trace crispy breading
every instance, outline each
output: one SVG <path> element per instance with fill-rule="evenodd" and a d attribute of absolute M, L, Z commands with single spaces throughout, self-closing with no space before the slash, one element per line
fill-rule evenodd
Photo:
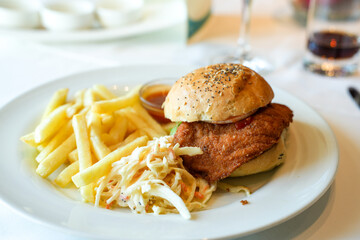
<path fill-rule="evenodd" d="M 268 106 L 260 109 L 253 115 L 245 119 L 235 123 L 227 124 L 214 124 L 202 122 L 182 123 L 177 130 L 174 136 L 174 142 L 179 143 L 181 147 L 187 146 L 200 147 L 204 153 L 196 156 L 183 156 L 184 166 L 193 174 L 204 178 L 210 181 L 217 181 L 227 177 L 237 168 L 243 164 L 255 158 L 270 148 L 279 141 L 282 132 L 292 121 L 293 113 L 287 106 L 279 104 L 269 104 Z"/>

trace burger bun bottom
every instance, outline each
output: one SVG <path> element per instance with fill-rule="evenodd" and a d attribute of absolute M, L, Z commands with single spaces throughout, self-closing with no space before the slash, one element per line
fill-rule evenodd
<path fill-rule="evenodd" d="M 237 168 L 229 177 L 237 177 L 250 175 L 262 172 L 268 171 L 280 165 L 285 161 L 286 157 L 286 152 L 285 143 L 287 135 L 287 131 L 288 130 L 284 129 L 280 138 L 279 142 L 266 151 L 262 154 L 254 159 L 253 159 Z"/>

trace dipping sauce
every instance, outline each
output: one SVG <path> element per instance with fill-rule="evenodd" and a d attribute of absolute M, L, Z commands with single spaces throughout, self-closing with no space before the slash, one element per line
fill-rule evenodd
<path fill-rule="evenodd" d="M 155 105 L 161 106 L 165 100 L 167 95 L 169 91 L 162 91 L 160 92 L 156 92 L 146 97 L 145 99 L 149 102 L 153 103 Z"/>
<path fill-rule="evenodd" d="M 152 117 L 160 123 L 167 123 L 171 122 L 170 120 L 165 118 L 164 116 L 164 112 L 162 106 L 163 102 L 164 102 L 169 91 L 174 81 L 169 82 L 167 79 L 165 84 L 162 82 L 166 80 L 158 80 L 157 81 L 153 81 L 146 84 L 140 89 L 140 99 L 143 106 L 149 113 Z"/>

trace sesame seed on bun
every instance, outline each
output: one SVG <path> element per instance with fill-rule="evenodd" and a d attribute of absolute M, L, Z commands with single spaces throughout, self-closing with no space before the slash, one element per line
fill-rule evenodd
<path fill-rule="evenodd" d="M 202 121 L 214 123 L 227 123 L 227 121 L 233 119 L 240 120 L 256 112 L 256 110 L 269 104 L 275 95 L 268 83 L 258 74 L 252 70 L 240 64 L 216 64 L 198 69 L 180 78 L 172 87 L 164 103 L 164 109 L 165 117 L 174 122 L 179 121 L 189 122 Z"/>

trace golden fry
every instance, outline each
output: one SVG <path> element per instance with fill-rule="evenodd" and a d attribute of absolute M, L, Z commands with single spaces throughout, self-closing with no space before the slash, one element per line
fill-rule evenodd
<path fill-rule="evenodd" d="M 146 133 L 140 130 L 136 130 L 131 134 L 127 136 L 124 140 L 125 141 L 119 142 L 110 146 L 109 147 L 110 151 L 114 151 L 116 149 L 129 143 L 133 141 L 137 138 L 146 135 Z"/>
<path fill-rule="evenodd" d="M 111 136 L 107 133 L 102 133 L 101 136 L 101 140 L 107 145 L 111 145 L 116 144 L 116 140 Z"/>
<path fill-rule="evenodd" d="M 70 118 L 77 113 L 83 108 L 84 104 L 84 96 L 85 90 L 81 90 L 77 92 L 76 91 L 75 98 L 75 103 L 68 108 L 67 111 L 67 117 Z"/>
<path fill-rule="evenodd" d="M 133 150 L 139 147 L 146 145 L 148 140 L 148 136 L 144 136 L 136 139 L 132 142 L 124 146 L 117 149 L 109 154 L 104 158 L 90 167 L 72 177 L 73 181 L 77 187 L 85 186 L 96 181 L 100 178 L 105 175 L 110 171 L 112 163 L 122 158 L 131 154 Z"/>
<path fill-rule="evenodd" d="M 66 110 L 69 106 L 69 104 L 65 104 L 57 108 L 50 113 L 35 129 L 34 135 L 35 141 L 36 143 L 40 143 L 46 140 L 50 137 L 54 135 L 65 122 L 67 121 Z"/>
<path fill-rule="evenodd" d="M 102 99 L 107 100 L 112 99 L 118 97 L 114 94 L 107 88 L 103 85 L 97 84 L 98 85 L 94 85 L 92 89 L 93 89 L 94 93 L 102 98 Z"/>
<path fill-rule="evenodd" d="M 43 114 L 42 120 L 46 118 L 51 112 L 60 106 L 64 104 L 65 104 L 67 96 L 69 90 L 66 88 L 58 90 L 54 93 L 45 110 Z"/>
<path fill-rule="evenodd" d="M 132 110 L 131 108 L 125 108 L 121 110 L 121 113 L 123 113 L 125 117 L 126 115 L 127 120 L 133 124 L 137 129 L 141 129 L 150 127 L 146 122 L 133 111 Z"/>
<path fill-rule="evenodd" d="M 102 126 L 100 114 L 95 113 L 91 111 L 86 115 L 87 117 L 86 119 L 88 128 L 92 127 L 97 129 L 99 131 L 101 130 Z"/>
<path fill-rule="evenodd" d="M 90 133 L 90 138 L 91 146 L 95 155 L 98 160 L 100 160 L 110 153 L 110 150 L 101 139 L 101 138 L 97 132 L 94 128 L 91 128 Z"/>
<path fill-rule="evenodd" d="M 89 138 L 86 124 L 85 117 L 83 114 L 78 114 L 73 117 L 72 122 L 74 132 L 76 140 L 76 144 L 78 152 L 79 161 L 79 165 L 80 171 L 84 170 L 92 165 L 92 160 L 91 155 Z"/>
<path fill-rule="evenodd" d="M 155 131 L 154 129 L 150 128 L 142 128 L 144 129 L 140 129 L 145 132 L 147 136 L 148 136 L 152 139 L 157 138 L 162 136 L 164 136 L 160 134 Z"/>
<path fill-rule="evenodd" d="M 83 171 L 92 165 L 92 157 L 90 149 L 90 144 L 85 116 L 82 114 L 78 114 L 73 117 L 72 121 L 76 142 L 78 152 L 79 164 L 79 172 Z M 81 186 L 80 190 L 83 201 L 88 202 L 94 202 L 94 188 L 91 184 L 87 186 Z"/>
<path fill-rule="evenodd" d="M 114 151 L 116 149 L 120 147 L 120 145 L 124 142 L 121 142 L 111 145 L 108 147 L 110 151 Z"/>
<path fill-rule="evenodd" d="M 125 108 L 127 109 L 122 109 L 121 112 L 127 117 L 128 121 L 133 123 L 136 127 L 138 129 L 140 129 L 146 132 L 146 133 L 151 139 L 162 136 L 166 135 L 166 132 L 162 129 L 161 128 L 162 132 L 160 133 L 153 129 L 151 127 L 148 122 L 147 122 L 142 118 L 135 112 L 130 109 L 131 108 Z"/>
<path fill-rule="evenodd" d="M 128 121 L 127 122 L 127 134 L 130 134 L 136 131 L 138 129 L 136 127 L 132 122 Z"/>
<path fill-rule="evenodd" d="M 84 96 L 83 105 L 86 107 L 92 106 L 92 105 L 95 101 L 95 96 L 92 90 L 93 89 L 87 89 L 85 92 Z"/>
<path fill-rule="evenodd" d="M 68 159 L 70 163 L 74 163 L 74 162 L 78 161 L 79 157 L 78 159 L 78 150 L 76 149 L 74 150 L 68 154 Z"/>
<path fill-rule="evenodd" d="M 120 109 L 131 106 L 138 102 L 139 100 L 139 96 L 138 92 L 140 87 L 136 87 L 127 94 L 124 96 L 118 97 L 113 99 L 95 102 L 92 108 L 94 112 L 101 113 L 114 112 Z"/>
<path fill-rule="evenodd" d="M 73 180 L 70 178 L 79 172 L 79 162 L 77 161 L 75 162 L 74 162 L 68 166 L 58 175 L 54 181 L 57 185 L 61 187 L 65 187 Z"/>
<path fill-rule="evenodd" d="M 64 125 L 62 126 L 58 132 L 50 141 L 46 146 L 47 147 L 43 148 L 37 156 L 36 159 L 37 162 L 41 162 L 44 159 L 55 149 L 71 135 L 73 131 L 71 123 L 71 121 L 69 121 Z"/>
<path fill-rule="evenodd" d="M 80 191 L 82 198 L 83 201 L 86 202 L 94 203 L 95 201 L 95 194 L 94 183 L 92 183 L 85 186 L 82 186 L 80 189 Z"/>
<path fill-rule="evenodd" d="M 123 140 L 127 131 L 127 119 L 121 115 L 119 116 L 118 116 L 114 125 L 114 126 L 110 129 L 109 134 L 116 142 L 124 141 Z"/>
<path fill-rule="evenodd" d="M 112 114 L 101 114 L 101 121 L 102 131 L 104 132 L 108 132 L 113 126 L 116 120 L 115 119 L 114 115 Z"/>
<path fill-rule="evenodd" d="M 44 178 L 48 176 L 53 172 L 62 164 L 66 161 L 68 154 L 76 148 L 75 134 L 73 134 L 69 137 L 59 146 L 44 159 L 38 166 L 36 170 L 37 174 L 38 174 Z"/>
<path fill-rule="evenodd" d="M 39 152 L 41 152 L 45 147 L 47 145 L 42 143 L 36 147 Z"/>
<path fill-rule="evenodd" d="M 152 117 L 139 103 L 133 106 L 133 108 L 137 114 L 138 115 L 144 120 L 148 123 L 149 126 L 153 129 L 161 136 L 167 135 L 166 131 L 162 128 L 160 124 L 154 119 Z"/>
<path fill-rule="evenodd" d="M 38 147 L 39 144 L 35 142 L 35 140 L 34 136 L 35 136 L 34 132 L 32 132 L 30 133 L 25 135 L 20 138 L 20 140 L 29 145 L 33 147 Z"/>

